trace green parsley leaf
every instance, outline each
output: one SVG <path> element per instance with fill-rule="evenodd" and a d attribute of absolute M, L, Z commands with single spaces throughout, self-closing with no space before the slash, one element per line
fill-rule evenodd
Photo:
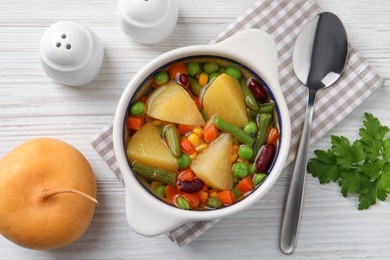
<path fill-rule="evenodd" d="M 359 133 L 360 139 L 356 140 L 352 143 L 346 137 L 340 136 L 331 136 L 331 148 L 326 151 L 318 150 L 315 151 L 316 158 L 312 158 L 308 163 L 307 169 L 314 177 L 318 177 L 321 184 L 332 182 L 338 183 L 341 189 L 341 193 L 345 197 L 352 193 L 357 193 L 359 196 L 359 201 L 358 210 L 367 209 L 376 203 L 377 199 L 385 201 L 390 193 L 390 138 L 385 138 L 389 132 L 389 128 L 380 124 L 379 120 L 369 113 L 365 113 L 365 118 L 363 122 L 363 127 L 359 129 Z"/>
<path fill-rule="evenodd" d="M 386 161 L 390 161 L 390 138 L 384 140 L 382 146 L 383 144 L 383 159 Z"/>
<path fill-rule="evenodd" d="M 375 160 L 380 154 L 383 139 L 388 132 L 389 132 L 389 128 L 386 126 L 381 126 L 379 120 L 369 113 L 365 113 L 365 119 L 363 122 L 364 127 L 359 129 L 359 134 L 361 138 L 361 141 L 367 154 L 368 160 Z"/>
<path fill-rule="evenodd" d="M 316 154 L 317 158 L 315 158 L 311 159 L 308 163 L 308 171 L 311 172 L 314 177 L 318 177 L 321 184 L 323 184 L 331 182 L 331 181 L 336 182 L 339 178 L 338 168 L 336 164 L 336 156 L 335 156 L 333 151 L 331 150 L 325 151 L 321 150 L 317 150 L 313 152 Z"/>
<path fill-rule="evenodd" d="M 340 136 L 342 137 L 336 136 L 331 136 L 332 144 L 332 148 L 334 152 L 337 157 L 337 164 L 341 167 L 347 168 L 347 169 L 352 165 L 356 165 L 364 161 L 365 157 L 362 144 L 358 141 L 355 141 L 351 146 L 349 141 L 346 137 Z"/>
<path fill-rule="evenodd" d="M 385 193 L 390 193 L 390 169 L 386 169 L 380 176 L 377 182 L 377 188 Z"/>
<path fill-rule="evenodd" d="M 364 209 L 368 209 L 370 206 L 375 204 L 377 195 L 376 192 L 376 186 L 375 182 L 367 182 L 360 188 L 359 193 L 359 202 L 358 209 L 360 210 Z"/>
<path fill-rule="evenodd" d="M 341 187 L 341 192 L 344 197 L 347 197 L 350 193 L 357 192 L 362 183 L 363 183 L 368 181 L 368 177 L 362 173 L 356 170 L 343 170 L 340 174 L 339 186 Z"/>

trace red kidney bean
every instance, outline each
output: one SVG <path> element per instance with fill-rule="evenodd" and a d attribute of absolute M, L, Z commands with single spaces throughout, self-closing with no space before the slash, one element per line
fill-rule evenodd
<path fill-rule="evenodd" d="M 250 78 L 248 81 L 248 86 L 257 100 L 262 104 L 266 102 L 268 96 L 266 91 L 262 85 L 255 79 L 254 78 Z"/>
<path fill-rule="evenodd" d="M 190 90 L 189 89 L 189 82 L 190 84 L 189 76 L 185 74 L 180 74 L 178 73 L 176 77 L 176 82 L 182 86 L 186 89 Z"/>
<path fill-rule="evenodd" d="M 261 173 L 266 173 L 268 170 L 275 156 L 276 150 L 275 144 L 271 143 L 265 146 L 261 152 L 255 163 L 256 163 L 256 172 Z"/>
<path fill-rule="evenodd" d="M 204 187 L 204 183 L 203 181 L 199 179 L 194 179 L 196 180 L 188 181 L 178 181 L 177 184 L 178 189 L 183 192 L 190 193 L 194 193 L 199 191 Z"/>

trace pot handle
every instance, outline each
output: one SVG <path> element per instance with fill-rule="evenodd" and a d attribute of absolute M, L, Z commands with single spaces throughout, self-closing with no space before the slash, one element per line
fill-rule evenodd
<path fill-rule="evenodd" d="M 234 55 L 234 59 L 243 63 L 252 68 L 256 69 L 256 73 L 271 86 L 279 86 L 278 65 L 278 55 L 275 43 L 269 34 L 258 29 L 249 29 L 237 33 L 221 42 L 214 44 L 215 51 L 222 51 Z"/>
<path fill-rule="evenodd" d="M 180 210 L 160 202 L 139 185 L 129 183 L 125 181 L 126 186 L 126 215 L 129 226 L 137 233 L 144 236 L 156 236 L 168 232 L 177 227 L 187 222 L 185 217 L 182 216 Z M 128 180 L 131 182 L 139 182 L 135 180 Z"/>

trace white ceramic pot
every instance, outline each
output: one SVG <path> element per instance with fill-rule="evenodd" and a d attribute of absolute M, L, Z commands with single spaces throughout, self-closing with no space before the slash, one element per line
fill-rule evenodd
<path fill-rule="evenodd" d="M 201 221 L 222 218 L 241 211 L 252 205 L 266 194 L 275 183 L 283 168 L 289 151 L 291 130 L 289 112 L 283 95 L 279 85 L 278 74 L 278 58 L 275 44 L 269 35 L 259 30 L 251 29 L 239 33 L 217 44 L 184 47 L 165 53 L 151 61 L 138 72 L 129 83 L 120 99 L 115 115 L 113 133 L 113 139 L 115 155 L 125 183 L 126 193 L 126 210 L 128 222 L 131 228 L 139 234 L 147 236 L 155 236 L 166 232 L 185 223 L 196 221 Z M 244 199 L 230 206 L 215 210 L 194 211 L 190 210 L 183 210 L 167 204 L 156 198 L 143 187 L 132 172 L 125 155 L 124 132 L 124 125 L 129 104 L 137 93 L 145 92 L 140 87 L 146 78 L 168 63 L 187 57 L 200 56 L 204 55 L 221 57 L 229 59 L 244 65 L 260 77 L 268 86 L 268 90 L 275 102 L 278 115 L 280 134 L 280 142 L 277 149 L 276 158 L 266 179 L 258 188 Z"/>

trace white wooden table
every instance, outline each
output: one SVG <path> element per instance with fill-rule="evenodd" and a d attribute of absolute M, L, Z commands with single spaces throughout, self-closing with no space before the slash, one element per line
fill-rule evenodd
<path fill-rule="evenodd" d="M 48 0 L 0 0 L 0 158 L 13 148 L 29 138 L 46 136 L 65 140 L 81 150 L 91 163 L 97 178 L 99 204 L 91 226 L 81 239 L 68 247 L 52 251 L 36 251 L 20 248 L 0 236 L 0 259 L 77 259 L 81 258 L 172 259 L 224 259 L 228 258 L 253 259 L 333 259 L 337 258 L 364 259 L 390 259 L 390 208 L 387 201 L 366 211 L 357 211 L 357 198 L 343 199 L 337 185 L 321 185 L 311 175 L 307 176 L 305 200 L 297 250 L 293 256 L 283 256 L 278 247 L 281 218 L 290 178 L 290 169 L 285 170 L 271 191 L 251 209 L 224 220 L 186 247 L 180 248 L 165 236 L 146 238 L 135 234 L 126 223 L 124 203 L 124 189 L 105 163 L 89 144 L 90 138 L 113 118 L 117 102 L 125 86 L 134 73 L 156 55 L 181 46 L 206 43 L 236 17 L 252 4 L 255 0 L 179 0 L 180 14 L 177 27 L 169 40 L 154 46 L 143 46 L 130 41 L 119 28 L 116 17 L 117 1 L 101 0 L 74 0 L 70 1 Z M 324 10 L 335 12 L 344 22 L 352 45 L 360 51 L 386 80 L 385 86 L 374 93 L 367 101 L 312 147 L 312 150 L 329 148 L 329 136 L 335 134 L 356 138 L 364 112 L 371 112 L 381 120 L 383 124 L 390 126 L 390 2 L 386 0 L 318 0 Z M 51 24 L 61 20 L 74 20 L 91 28 L 101 39 L 105 47 L 105 60 L 96 81 L 83 88 L 75 88 L 59 85 L 48 78 L 41 69 L 38 53 L 39 41 L 45 29 Z"/>

